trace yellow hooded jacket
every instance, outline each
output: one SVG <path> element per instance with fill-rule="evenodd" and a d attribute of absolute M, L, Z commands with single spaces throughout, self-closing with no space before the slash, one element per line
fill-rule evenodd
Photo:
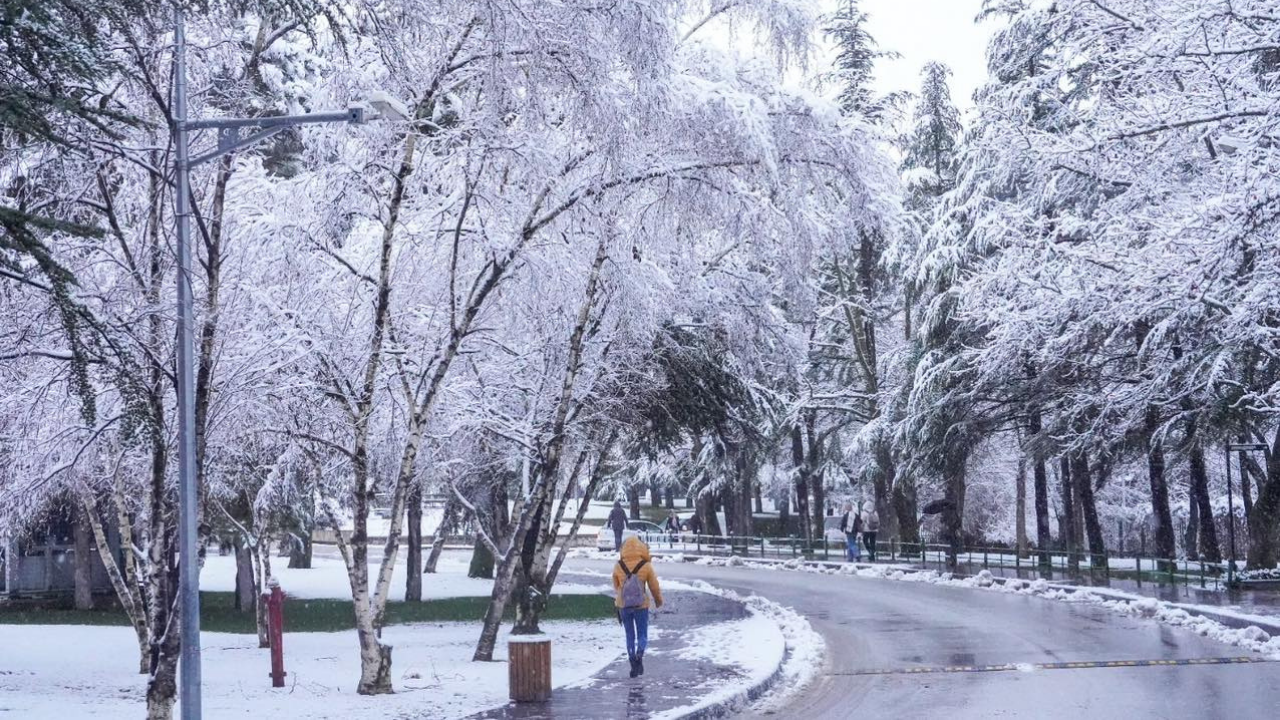
<path fill-rule="evenodd" d="M 643 585 L 647 585 L 648 589 L 642 608 L 649 609 L 649 597 L 650 593 L 657 608 L 662 608 L 663 601 L 657 576 L 653 568 L 649 549 L 639 538 L 633 536 L 626 540 L 621 549 L 621 559 L 628 569 L 634 571 L 641 561 L 645 561 L 645 565 L 635 574 Z M 613 570 L 612 580 L 615 591 L 615 607 L 622 608 L 621 590 L 626 576 L 620 567 L 616 563 Z"/>

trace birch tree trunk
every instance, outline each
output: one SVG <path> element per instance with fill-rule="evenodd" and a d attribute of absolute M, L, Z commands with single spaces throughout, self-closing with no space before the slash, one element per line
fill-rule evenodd
<path fill-rule="evenodd" d="M 522 503 L 520 516 L 504 552 L 500 557 L 493 591 L 473 660 L 478 661 L 491 661 L 499 625 L 508 599 L 517 562 L 523 559 L 516 549 L 524 547 L 526 533 L 542 520 L 548 507 L 550 494 L 555 491 L 566 435 L 566 425 L 580 368 L 585 336 L 598 293 L 602 268 L 607 257 L 605 241 L 601 237 L 587 282 L 583 301 L 571 334 L 561 389 L 550 430 L 550 436 L 544 446 L 537 480 L 531 493 Z"/>
<path fill-rule="evenodd" d="M 92 610 L 94 606 L 92 573 L 93 565 L 92 531 L 83 511 L 77 507 L 74 511 L 74 607 L 78 610 Z"/>
<path fill-rule="evenodd" d="M 456 526 L 456 516 L 458 512 L 456 500 L 451 497 L 445 503 L 442 520 L 435 533 L 431 547 L 424 566 L 423 572 L 429 574 L 435 574 L 439 558 L 442 553 L 448 535 L 454 531 Z"/>

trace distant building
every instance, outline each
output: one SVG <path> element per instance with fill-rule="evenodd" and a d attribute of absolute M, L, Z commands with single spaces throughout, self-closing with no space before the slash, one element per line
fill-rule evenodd
<path fill-rule="evenodd" d="M 73 515 L 69 508 L 52 510 L 40 525 L 24 536 L 0 537 L 0 595 L 12 598 L 43 596 L 71 595 L 75 588 L 76 548 Z M 113 587 L 90 536 L 87 560 L 90 565 L 90 576 L 91 593 L 113 593 Z M 119 556 L 119 534 L 111 526 L 108 530 L 108 541 L 114 554 Z"/>

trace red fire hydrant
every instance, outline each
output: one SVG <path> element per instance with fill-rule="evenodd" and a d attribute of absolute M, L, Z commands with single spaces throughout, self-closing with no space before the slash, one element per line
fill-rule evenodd
<path fill-rule="evenodd" d="M 268 614 L 268 633 L 270 644 L 272 686 L 277 688 L 284 687 L 284 679 L 286 675 L 283 658 L 283 603 L 285 595 L 280 588 L 278 580 L 273 577 L 268 580 L 269 594 L 263 594 L 262 601 L 266 603 Z"/>

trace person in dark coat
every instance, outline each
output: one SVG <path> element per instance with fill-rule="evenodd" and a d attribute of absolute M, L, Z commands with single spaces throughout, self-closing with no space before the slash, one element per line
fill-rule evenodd
<path fill-rule="evenodd" d="M 681 528 L 681 524 L 676 512 L 672 511 L 667 520 L 664 527 L 668 536 L 669 544 L 674 545 Z"/>
<path fill-rule="evenodd" d="M 687 529 L 696 536 L 702 534 L 703 526 L 701 517 L 695 512 L 686 523 Z"/>
<path fill-rule="evenodd" d="M 615 551 L 621 551 L 623 531 L 626 529 L 628 520 L 627 513 L 623 508 L 621 502 L 616 500 L 605 526 L 613 530 L 615 541 Z"/>

